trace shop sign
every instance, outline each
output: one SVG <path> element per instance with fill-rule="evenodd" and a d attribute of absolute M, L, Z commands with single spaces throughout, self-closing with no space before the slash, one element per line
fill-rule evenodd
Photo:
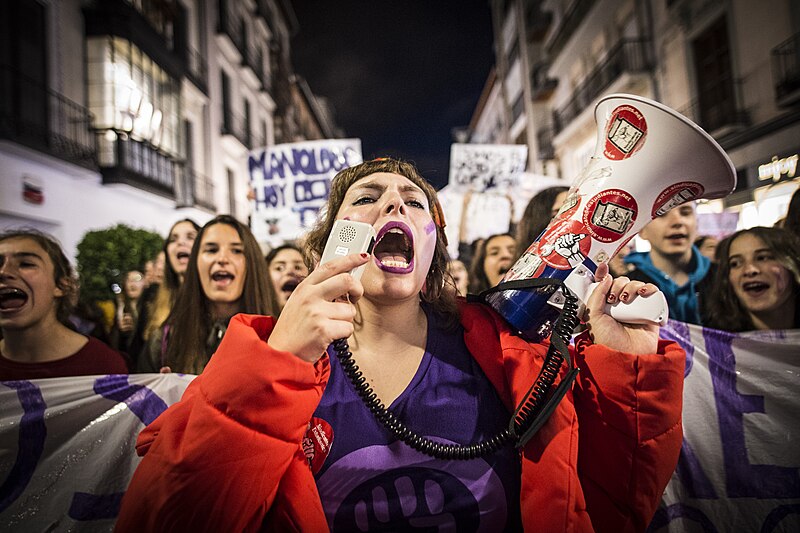
<path fill-rule="evenodd" d="M 758 166 L 759 179 L 764 180 L 771 179 L 776 182 L 780 180 L 784 174 L 789 178 L 793 178 L 797 169 L 798 159 L 798 153 L 787 157 L 779 159 L 777 156 L 773 156 L 771 162 Z"/>

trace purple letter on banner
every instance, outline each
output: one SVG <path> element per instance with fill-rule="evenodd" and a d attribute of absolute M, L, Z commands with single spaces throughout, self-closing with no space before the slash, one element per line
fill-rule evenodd
<path fill-rule="evenodd" d="M 141 385 L 129 385 L 127 375 L 110 375 L 95 380 L 94 392 L 105 398 L 119 402 L 124 402 L 135 415 L 146 425 L 150 424 L 156 418 L 167 408 L 166 404 L 158 395 L 148 388 Z M 69 517 L 81 521 L 108 519 L 118 516 L 123 493 L 116 493 L 101 495 L 97 495 L 80 492 L 75 492 L 69 511 Z"/>
<path fill-rule="evenodd" d="M 29 381 L 7 381 L 3 385 L 17 390 L 17 394 L 24 413 L 20 421 L 17 457 L 8 477 L 0 487 L 0 512 L 4 511 L 18 498 L 32 478 L 38 462 L 43 452 L 47 432 L 44 420 L 44 413 L 46 406 L 40 389 Z"/>
<path fill-rule="evenodd" d="M 709 357 L 709 370 L 711 375 L 719 422 L 727 484 L 727 496 L 733 498 L 741 497 L 766 498 L 793 498 L 800 497 L 800 477 L 795 468 L 772 465 L 752 465 L 749 461 L 745 441 L 743 422 L 743 413 L 764 413 L 764 396 L 739 394 L 736 388 L 736 378 L 735 357 L 731 345 L 736 334 L 711 330 L 704 330 L 705 343 Z"/>

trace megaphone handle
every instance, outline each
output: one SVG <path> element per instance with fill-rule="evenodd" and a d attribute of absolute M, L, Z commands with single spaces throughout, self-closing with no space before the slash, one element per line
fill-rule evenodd
<path fill-rule="evenodd" d="M 625 302 L 617 301 L 612 304 L 606 304 L 606 312 L 620 322 L 631 324 L 656 324 L 662 326 L 666 326 L 669 316 L 669 308 L 664 294 L 660 290 L 655 293 L 647 296 L 637 295 L 634 299 L 629 302 Z M 587 300 L 599 283 L 592 283 L 586 293 Z"/>

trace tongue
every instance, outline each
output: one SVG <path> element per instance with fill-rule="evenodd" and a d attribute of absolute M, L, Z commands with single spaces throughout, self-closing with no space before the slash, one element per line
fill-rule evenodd
<path fill-rule="evenodd" d="M 408 260 L 406 258 L 404 254 L 395 252 L 383 252 L 376 254 L 377 259 L 384 264 L 388 262 L 396 264 L 399 263 L 408 264 Z"/>
<path fill-rule="evenodd" d="M 0 300 L 0 309 L 5 310 L 14 310 L 19 308 L 23 306 L 27 299 L 23 297 L 13 296 L 6 296 Z"/>

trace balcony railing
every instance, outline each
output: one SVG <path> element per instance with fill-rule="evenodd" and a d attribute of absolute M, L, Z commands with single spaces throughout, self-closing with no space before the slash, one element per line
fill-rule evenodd
<path fill-rule="evenodd" d="M 548 77 L 549 64 L 545 63 L 537 63 L 533 68 L 531 73 L 532 99 L 535 101 L 540 101 L 548 99 L 552 94 L 558 85 L 558 79 Z"/>
<path fill-rule="evenodd" d="M 550 57 L 557 57 L 561 50 L 563 48 L 595 3 L 595 0 L 573 0 L 562 16 L 554 33 L 554 37 L 550 41 L 547 46 L 547 51 Z"/>
<path fill-rule="evenodd" d="M 527 39 L 532 42 L 538 42 L 543 39 L 552 24 L 553 16 L 551 12 L 546 12 L 542 11 L 539 1 L 530 4 L 526 13 L 526 31 Z"/>
<path fill-rule="evenodd" d="M 554 134 L 552 127 L 545 127 L 537 131 L 537 138 L 538 156 L 540 160 L 551 160 L 555 159 L 555 153 L 553 143 L 553 138 Z"/>
<path fill-rule="evenodd" d="M 738 132 L 750 124 L 749 114 L 741 103 L 739 96 L 741 92 L 741 81 L 726 80 L 721 78 L 718 84 L 703 92 L 685 106 L 677 111 L 692 120 L 716 138 L 721 139 L 731 133 Z"/>
<path fill-rule="evenodd" d="M 69 162 L 91 169 L 97 169 L 97 146 L 95 137 L 91 129 L 93 116 L 86 108 L 51 90 L 42 84 L 7 66 L 0 65 L 0 138 L 10 140 Z"/>
<path fill-rule="evenodd" d="M 183 179 L 184 170 L 182 162 L 160 151 L 148 143 L 132 139 L 123 132 L 117 132 L 112 130 L 98 132 L 98 141 L 100 148 L 100 165 L 104 183 L 123 183 L 168 197 L 173 198 L 175 194 L 176 183 Z"/>
<path fill-rule="evenodd" d="M 800 34 L 799 32 L 773 49 L 771 55 L 776 97 L 777 103 L 782 106 L 792 104 L 800 99 Z"/>
<path fill-rule="evenodd" d="M 187 73 L 187 77 L 199 88 L 205 93 L 208 94 L 208 70 L 206 57 L 196 50 L 190 47 L 185 50 L 186 55 Z"/>
<path fill-rule="evenodd" d="M 241 116 L 229 111 L 224 110 L 221 131 L 222 135 L 229 135 L 235 138 L 242 144 L 249 149 L 252 148 L 252 135 L 246 120 Z"/>
<path fill-rule="evenodd" d="M 652 60 L 649 53 L 649 41 L 641 39 L 625 39 L 616 44 L 609 52 L 605 60 L 601 62 L 573 92 L 573 97 L 568 103 L 554 111 L 554 125 L 556 133 L 561 131 L 588 106 L 608 87 L 624 73 L 633 73 L 646 71 L 652 69 Z"/>
<path fill-rule="evenodd" d="M 242 30 L 239 18 L 235 14 L 232 8 L 232 2 L 228 0 L 219 0 L 219 16 L 217 29 L 217 33 L 225 35 L 229 38 L 235 47 L 244 58 L 246 48 L 245 43 L 245 36 Z"/>
<path fill-rule="evenodd" d="M 214 201 L 214 186 L 211 179 L 191 168 L 186 167 L 184 171 L 182 180 L 178 182 L 178 186 L 176 192 L 176 203 L 178 207 L 191 207 L 196 206 L 215 211 L 216 207 Z"/>

